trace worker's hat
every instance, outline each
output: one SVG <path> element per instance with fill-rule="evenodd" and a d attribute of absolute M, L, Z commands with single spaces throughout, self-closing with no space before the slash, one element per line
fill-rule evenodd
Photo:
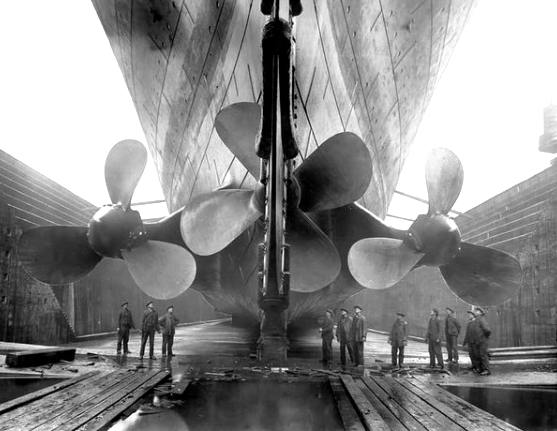
<path fill-rule="evenodd" d="M 327 309 L 326 312 L 331 314 L 332 316 L 334 314 L 333 310 L 329 309 Z"/>
<path fill-rule="evenodd" d="M 121 303 L 121 306 L 128 305 L 128 302 L 127 301 L 123 301 L 125 302 Z"/>
<path fill-rule="evenodd" d="M 469 310 L 467 310 L 467 313 L 472 314 L 470 315 L 475 316 L 475 313 L 473 311 Z"/>
<path fill-rule="evenodd" d="M 348 310 L 345 308 L 340 308 L 340 311 L 344 311 L 348 313 Z"/>
<path fill-rule="evenodd" d="M 364 309 L 359 305 L 356 305 L 352 308 L 357 309 L 355 308 L 362 310 Z"/>
<path fill-rule="evenodd" d="M 405 317 L 405 313 L 401 312 L 397 312 L 396 314 L 402 317 Z"/>
<path fill-rule="evenodd" d="M 173 305 L 169 305 L 167 308 L 168 311 L 170 308 L 174 308 L 174 306 Z"/>
<path fill-rule="evenodd" d="M 476 307 L 475 310 L 475 311 L 481 313 L 479 314 L 485 315 L 485 311 L 481 308 L 480 307 Z"/>
<path fill-rule="evenodd" d="M 152 301 L 148 301 L 150 302 L 147 302 L 145 306 L 148 307 L 148 306 L 153 304 Z"/>
<path fill-rule="evenodd" d="M 454 310 L 452 308 L 448 307 L 446 307 L 446 310 L 451 311 L 449 312 L 454 313 Z"/>

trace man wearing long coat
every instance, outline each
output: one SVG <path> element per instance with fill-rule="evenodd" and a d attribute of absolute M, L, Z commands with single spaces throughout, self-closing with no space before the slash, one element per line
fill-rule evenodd
<path fill-rule="evenodd" d="M 350 335 L 350 339 L 352 340 L 352 348 L 353 354 L 354 366 L 364 365 L 364 356 L 363 358 L 364 342 L 366 341 L 367 331 L 367 326 L 365 316 L 361 314 L 362 308 L 357 305 L 354 308 L 354 315 L 352 319 L 352 323 Z"/>
<path fill-rule="evenodd" d="M 388 341 L 391 346 L 391 353 L 392 363 L 393 367 L 397 368 L 397 353 L 398 355 L 398 367 L 402 367 L 404 360 L 404 349 L 407 344 L 407 327 L 408 323 L 404 320 L 405 314 L 398 311 L 396 319 L 392 327 L 389 337 Z"/>
<path fill-rule="evenodd" d="M 172 350 L 175 331 L 176 326 L 179 322 L 178 318 L 173 314 L 174 308 L 171 304 L 171 306 L 167 307 L 167 313 L 159 319 L 159 324 L 162 329 L 162 355 L 163 357 L 167 355 L 167 352 L 169 357 L 175 356 Z"/>
<path fill-rule="evenodd" d="M 477 324 L 475 327 L 474 335 L 474 339 L 477 345 L 477 350 L 479 365 L 479 369 L 480 375 L 485 376 L 490 375 L 488 351 L 488 339 L 491 333 L 491 331 L 484 317 L 485 313 L 483 309 L 477 306 L 475 312 Z"/>
<path fill-rule="evenodd" d="M 117 350 L 117 354 L 120 354 L 123 345 L 124 354 L 130 353 L 128 346 L 130 328 L 131 329 L 135 328 L 132 315 L 128 308 L 128 303 L 127 301 L 121 304 L 121 308 L 118 319 L 118 335 Z"/>
<path fill-rule="evenodd" d="M 477 346 L 474 339 L 474 334 L 476 330 L 477 323 L 475 320 L 475 315 L 473 311 L 466 311 L 469 315 L 469 320 L 467 324 L 464 338 L 463 342 L 463 346 L 467 346 L 471 363 L 471 370 L 474 371 L 479 372 L 480 368 L 477 350 Z"/>
<path fill-rule="evenodd" d="M 438 316 L 438 311 L 435 307 L 430 313 L 430 317 L 427 330 L 426 337 L 426 342 L 428 343 L 430 362 L 430 367 L 433 368 L 435 367 L 435 359 L 437 359 L 437 364 L 443 369 L 444 368 L 441 349 L 441 335 L 442 337 L 441 321 Z"/>
<path fill-rule="evenodd" d="M 352 318 L 348 315 L 348 311 L 341 307 L 341 316 L 338 322 L 336 332 L 336 336 L 337 340 L 340 344 L 340 355 L 341 365 L 344 366 L 346 365 L 346 350 L 348 350 L 349 357 L 352 363 L 353 361 L 352 347 L 350 340 L 350 334 L 352 323 Z"/>
<path fill-rule="evenodd" d="M 320 329 L 322 340 L 322 361 L 325 366 L 329 366 L 333 360 L 332 345 L 332 341 L 334 337 L 334 322 L 332 318 L 333 310 L 327 310 Z"/>
<path fill-rule="evenodd" d="M 445 321 L 445 334 L 446 344 L 448 355 L 448 362 L 458 363 L 458 351 L 457 342 L 461 327 L 460 323 L 458 321 L 454 316 L 454 311 L 448 307 L 446 308 L 447 314 Z"/>
<path fill-rule="evenodd" d="M 152 302 L 148 302 L 146 305 L 147 308 L 144 312 L 142 323 L 142 339 L 140 353 L 140 359 L 143 359 L 147 339 L 149 339 L 149 355 L 150 359 L 156 359 L 154 356 L 154 335 L 155 331 L 160 332 L 160 328 L 158 318 L 158 314 L 155 309 Z"/>

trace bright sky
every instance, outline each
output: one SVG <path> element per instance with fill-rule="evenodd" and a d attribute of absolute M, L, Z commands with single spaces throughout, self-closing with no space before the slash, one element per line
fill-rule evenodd
<path fill-rule="evenodd" d="M 553 156 L 537 151 L 539 135 L 543 132 L 543 108 L 557 98 L 557 29 L 554 22 L 557 12 L 557 1 L 549 0 L 512 0 L 478 1 L 448 66 L 439 82 L 405 166 L 397 189 L 423 198 L 427 197 L 423 169 L 428 149 L 438 146 L 450 147 L 461 159 L 465 172 L 463 191 L 454 208 L 465 211 L 546 168 Z M 103 160 L 113 144 L 125 138 L 145 139 L 123 78 L 98 18 L 90 2 L 86 0 L 58 0 L 54 2 L 29 0 L 24 2 L 7 2 L 2 9 L 5 19 L 0 27 L 0 42 L 4 61 L 0 70 L 0 119 L 2 130 L 0 148 L 98 206 L 110 202 L 104 185 Z M 153 164 L 151 160 L 133 198 L 137 202 L 163 198 Z M 389 213 L 413 219 L 427 208 L 423 204 L 395 195 Z M 144 218 L 164 215 L 166 210 L 164 204 L 139 208 Z M 388 222 L 399 227 L 407 227 L 409 223 L 389 218 Z"/>

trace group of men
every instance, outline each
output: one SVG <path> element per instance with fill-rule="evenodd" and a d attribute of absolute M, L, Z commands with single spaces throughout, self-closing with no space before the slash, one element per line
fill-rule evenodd
<path fill-rule="evenodd" d="M 141 328 L 141 338 L 140 359 L 143 359 L 147 340 L 149 340 L 149 359 L 156 359 L 154 355 L 154 339 L 155 331 L 162 334 L 162 357 L 168 356 L 169 357 L 175 356 L 172 350 L 176 325 L 180 322 L 173 313 L 174 309 L 173 305 L 168 306 L 166 314 L 159 318 L 158 314 L 152 302 L 148 302 L 144 311 Z M 128 302 L 121 303 L 121 308 L 118 319 L 118 331 L 117 354 L 121 354 L 122 346 L 125 355 L 131 353 L 128 348 L 129 337 L 130 329 L 135 329 L 132 315 L 128 308 Z"/>
<path fill-rule="evenodd" d="M 327 310 L 320 328 L 322 340 L 322 361 L 326 367 L 332 365 L 333 359 L 332 342 L 335 336 L 340 345 L 340 358 L 342 367 L 346 367 L 346 351 L 354 367 L 364 365 L 363 351 L 367 333 L 366 317 L 362 314 L 362 307 L 355 305 L 353 315 L 349 315 L 348 309 L 340 308 L 340 316 L 335 330 L 335 323 L 333 319 L 333 310 Z"/>
<path fill-rule="evenodd" d="M 448 358 L 445 360 L 450 363 L 458 363 L 458 338 L 461 331 L 461 325 L 455 317 L 453 308 L 447 307 L 444 325 L 441 320 L 438 309 L 433 308 L 430 313 L 425 339 L 428 344 L 430 368 L 435 368 L 437 364 L 442 370 L 444 366 L 441 345 L 443 332 L 445 337 Z M 488 352 L 488 339 L 491 332 L 484 317 L 485 313 L 482 308 L 476 307 L 474 311 L 467 311 L 470 317 L 466 329 L 463 346 L 467 346 L 472 365 L 470 369 L 483 376 L 490 375 Z M 407 329 L 408 323 L 404 320 L 405 314 L 399 312 L 389 335 L 389 343 L 392 347 L 391 352 L 392 364 L 394 368 L 402 367 L 404 360 L 404 348 L 407 344 Z"/>

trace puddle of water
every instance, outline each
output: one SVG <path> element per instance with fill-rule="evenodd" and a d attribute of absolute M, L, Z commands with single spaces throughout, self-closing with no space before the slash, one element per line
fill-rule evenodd
<path fill-rule="evenodd" d="M 257 431 L 266 430 L 317 430 L 321 431 L 344 430 L 328 382 L 314 382 L 294 383 L 261 381 L 249 382 L 200 382 L 189 387 L 183 399 L 183 404 L 170 409 L 163 409 L 157 412 L 139 410 L 124 420 L 117 423 L 109 430 L 113 431 L 162 429 L 169 430 L 229 430 Z"/>
<path fill-rule="evenodd" d="M 11 378 L 13 377 L 7 378 L 2 377 L 0 380 L 0 385 L 2 389 L 0 392 L 0 403 L 8 401 L 24 395 L 44 388 L 55 384 L 64 380 L 65 379 L 53 378 Z"/>
<path fill-rule="evenodd" d="M 527 431 L 557 429 L 557 387 L 546 388 L 506 387 L 480 387 L 443 385 L 443 388 L 482 409 L 515 426 Z"/>

